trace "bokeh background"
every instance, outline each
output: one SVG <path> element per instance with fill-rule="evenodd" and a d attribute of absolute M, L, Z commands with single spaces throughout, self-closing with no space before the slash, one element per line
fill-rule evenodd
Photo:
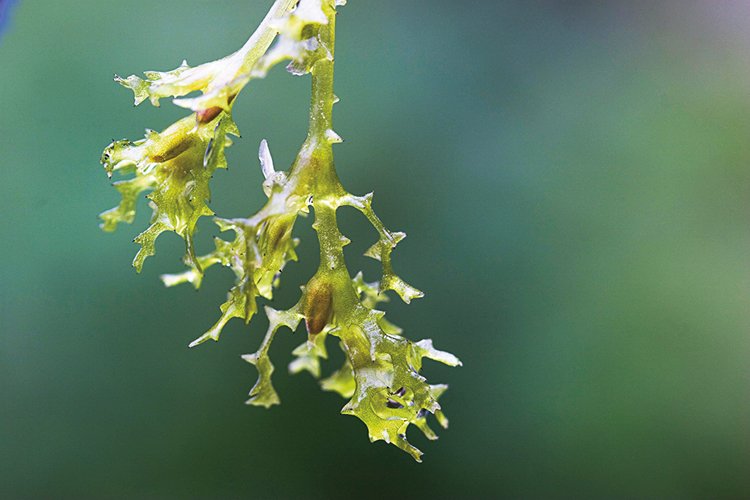
<path fill-rule="evenodd" d="M 157 275 L 179 270 L 182 242 L 167 234 L 139 277 L 129 265 L 137 247 L 130 241 L 148 222 L 143 205 L 136 222 L 112 235 L 99 232 L 96 215 L 118 201 L 97 161 L 111 138 L 139 138 L 145 128 L 161 129 L 183 114 L 166 99 L 161 108 L 133 107 L 130 93 L 111 82 L 112 75 L 175 67 L 184 58 L 196 65 L 239 48 L 264 13 L 270 0 L 18 1 L 0 41 L 0 494 L 5 498 L 249 498 L 730 497 L 748 496 L 750 478 L 750 3 L 743 1 L 352 1 L 339 12 L 336 129 L 347 141 L 336 149 L 341 179 L 355 194 L 375 190 L 375 206 L 387 225 L 410 235 L 394 254 L 397 270 L 428 295 L 408 307 L 394 300 L 386 308 L 412 339 L 428 337 L 463 358 L 463 368 L 426 365 L 430 381 L 451 383 L 443 403 L 452 425 L 432 444 L 414 432 L 410 437 L 426 454 L 422 465 L 385 443 L 369 444 L 362 422 L 339 414 L 342 399 L 320 391 L 309 374 L 290 377 L 284 368 L 302 335 L 279 334 L 272 350 L 282 405 L 267 411 L 242 404 L 257 375 L 239 356 L 256 349 L 265 321 L 231 322 L 220 342 L 189 350 L 186 345 L 213 323 L 232 279 L 227 269 L 211 270 L 200 293 L 186 288 L 163 289 Z M 263 203 L 256 145 L 267 137 L 277 165 L 288 165 L 305 135 L 309 80 L 277 70 L 242 93 L 234 112 L 243 135 L 228 152 L 232 167 L 214 178 L 212 208 L 223 216 L 248 216 Z M 302 241 L 300 262 L 287 267 L 277 305 L 291 305 L 317 263 L 317 247 L 307 219 L 296 230 Z M 360 256 L 376 236 L 361 218 L 344 214 L 350 265 L 376 280 L 377 264 Z M 215 231 L 208 220 L 200 229 L 206 250 Z"/>

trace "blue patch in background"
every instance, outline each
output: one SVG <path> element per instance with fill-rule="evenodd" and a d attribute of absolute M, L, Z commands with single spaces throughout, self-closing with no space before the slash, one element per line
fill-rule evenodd
<path fill-rule="evenodd" d="M 8 24 L 8 20 L 10 16 L 11 9 L 16 0 L 0 0 L 0 35 L 2 35 L 6 28 Z"/>

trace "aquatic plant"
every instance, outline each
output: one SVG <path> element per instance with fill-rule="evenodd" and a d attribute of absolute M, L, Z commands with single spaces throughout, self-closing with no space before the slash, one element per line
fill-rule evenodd
<path fill-rule="evenodd" d="M 284 326 L 293 332 L 304 319 L 308 339 L 294 350 L 295 359 L 288 368 L 294 374 L 305 370 L 320 379 L 322 359 L 327 359 L 326 337 L 336 337 L 347 358 L 342 367 L 320 381 L 321 387 L 349 399 L 341 413 L 357 416 L 366 424 L 371 441 L 385 440 L 420 460 L 421 452 L 406 440 L 407 429 L 412 423 L 430 439 L 438 438 L 426 421 L 430 414 L 445 428 L 448 423 L 437 400 L 448 386 L 428 383 L 420 373 L 424 357 L 455 367 L 461 363 L 454 355 L 435 349 L 429 339 L 413 342 L 400 335 L 402 330 L 389 322 L 377 307 L 391 290 L 407 303 L 424 295 L 393 272 L 392 252 L 406 234 L 387 229 L 372 209 L 372 194 L 354 196 L 343 187 L 334 168 L 333 145 L 342 141 L 333 128 L 332 111 L 337 98 L 333 90 L 336 11 L 346 0 L 276 0 L 261 24 L 241 49 L 221 59 L 193 67 L 184 62 L 172 72 L 151 71 L 114 80 L 133 91 L 136 105 L 148 100 L 156 107 L 164 97 L 193 112 L 162 131 L 147 130 L 144 139 L 115 141 L 105 149 L 101 160 L 108 175 L 122 176 L 113 184 L 122 197 L 119 205 L 101 214 L 103 230 L 114 231 L 120 223 L 133 223 L 138 199 L 145 192 L 153 212 L 150 225 L 133 240 L 141 246 L 132 263 L 139 272 L 147 258 L 155 253 L 155 240 L 167 230 L 178 234 L 185 242 L 185 272 L 161 276 L 167 287 L 185 283 L 200 288 L 206 269 L 218 264 L 232 269 L 236 280 L 215 324 L 189 345 L 193 347 L 209 340 L 218 341 L 224 326 L 234 317 L 249 322 L 258 311 L 258 299 L 272 300 L 286 262 L 297 259 L 293 229 L 299 217 L 312 211 L 321 255 L 318 270 L 303 287 L 299 302 L 287 311 L 264 307 L 270 325 L 257 351 L 242 358 L 257 367 L 258 377 L 247 404 L 269 407 L 280 402 L 271 380 L 274 367 L 267 353 L 275 335 Z M 231 113 L 240 92 L 254 79 L 262 78 L 280 62 L 294 75 L 311 75 L 312 93 L 308 134 L 288 172 L 276 169 L 266 140 L 261 142 L 259 156 L 267 201 L 256 213 L 245 218 L 214 218 L 221 232 L 233 232 L 232 239 L 215 238 L 215 250 L 197 256 L 193 239 L 200 217 L 215 215 L 209 207 L 210 182 L 217 170 L 227 168 L 225 150 L 239 134 Z M 337 209 L 353 206 L 373 225 L 379 237 L 365 254 L 382 263 L 382 275 L 377 282 L 367 282 L 361 273 L 351 276 L 342 250 L 350 241 L 338 230 Z"/>

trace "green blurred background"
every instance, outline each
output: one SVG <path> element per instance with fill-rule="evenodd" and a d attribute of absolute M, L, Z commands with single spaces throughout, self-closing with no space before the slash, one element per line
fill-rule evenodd
<path fill-rule="evenodd" d="M 464 368 L 426 365 L 428 379 L 452 385 L 443 401 L 452 426 L 433 444 L 413 432 L 409 437 L 426 453 L 421 466 L 392 446 L 368 443 L 363 423 L 337 413 L 344 402 L 334 394 L 321 392 L 308 374 L 290 377 L 284 368 L 302 335 L 279 335 L 272 351 L 282 405 L 267 411 L 242 404 L 257 375 L 239 356 L 257 348 L 265 319 L 230 323 L 220 342 L 189 350 L 186 345 L 213 323 L 232 278 L 227 270 L 210 271 L 200 294 L 187 287 L 164 290 L 157 275 L 179 270 L 182 242 L 167 234 L 139 277 L 129 265 L 137 247 L 130 241 L 148 222 L 143 205 L 136 222 L 109 236 L 98 229 L 96 215 L 118 200 L 98 162 L 101 150 L 113 138 L 139 138 L 145 128 L 162 129 L 184 113 L 165 100 L 161 109 L 131 106 L 131 94 L 110 81 L 114 72 L 125 75 L 215 59 L 240 47 L 271 1 L 20 1 L 0 42 L 0 218 L 3 242 L 0 269 L 0 497 L 191 498 L 439 498 L 615 496 L 738 497 L 750 495 L 750 43 L 750 7 L 746 1 L 351 1 L 339 14 L 336 129 L 347 141 L 336 149 L 341 180 L 356 194 L 375 190 L 375 207 L 387 225 L 410 235 L 394 254 L 397 271 L 428 294 L 408 307 L 394 300 L 386 306 L 390 316 L 413 339 L 428 337 L 463 358 Z M 243 135 L 229 151 L 231 169 L 215 177 L 213 209 L 223 216 L 248 216 L 263 203 L 256 146 L 267 137 L 278 167 L 289 164 L 305 135 L 309 80 L 277 70 L 242 93 L 234 112 Z M 310 220 L 303 220 L 301 260 L 287 268 L 277 304 L 291 305 L 318 262 Z M 346 212 L 341 223 L 354 243 L 348 247 L 350 267 L 376 280 L 378 265 L 360 256 L 376 236 L 361 218 Z M 208 220 L 200 228 L 206 250 L 215 231 Z"/>

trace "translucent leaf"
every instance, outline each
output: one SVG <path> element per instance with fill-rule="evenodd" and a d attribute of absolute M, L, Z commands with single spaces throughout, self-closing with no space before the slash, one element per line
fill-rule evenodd
<path fill-rule="evenodd" d="M 341 368 L 328 377 L 321 381 L 321 387 L 323 390 L 336 392 L 345 398 L 351 398 L 356 390 L 356 382 L 353 374 L 352 367 L 348 360 L 347 360 Z"/>
<path fill-rule="evenodd" d="M 354 287 L 357 293 L 360 297 L 360 301 L 362 305 L 370 309 L 374 309 L 379 302 L 389 302 L 388 296 L 380 291 L 380 285 L 378 282 L 370 283 L 366 283 L 360 271 L 353 280 Z M 380 326 L 386 334 L 393 335 L 401 335 L 402 329 L 387 320 L 384 314 L 379 320 Z"/>
<path fill-rule="evenodd" d="M 226 301 L 220 308 L 222 313 L 218 321 L 205 333 L 190 344 L 191 348 L 209 340 L 217 341 L 225 325 L 233 318 L 242 318 L 247 324 L 257 311 L 257 298 L 261 296 L 268 299 L 273 299 L 273 288 L 279 285 L 279 276 L 287 262 L 298 259 L 295 250 L 298 240 L 292 238 L 292 232 L 299 208 L 292 205 L 288 212 L 275 213 L 271 210 L 261 211 L 259 217 L 248 219 L 214 219 L 222 231 L 233 230 L 236 236 L 231 243 L 219 238 L 215 240 L 215 251 L 195 259 L 196 266 L 187 261 L 190 269 L 182 274 L 165 275 L 161 278 L 167 286 L 190 282 L 196 287 L 200 286 L 202 270 L 209 266 L 219 263 L 231 268 L 235 275 L 235 284 L 230 290 Z M 269 200 L 269 205 L 273 207 L 274 201 Z"/>
<path fill-rule="evenodd" d="M 277 0 L 266 17 L 241 49 L 226 57 L 191 68 L 185 60 L 176 70 L 163 72 L 157 71 L 144 72 L 145 79 L 132 75 L 126 78 L 115 76 L 115 81 L 133 91 L 136 105 L 148 99 L 157 107 L 161 98 L 185 96 L 193 92 L 198 91 L 204 94 L 197 98 L 177 99 L 174 103 L 198 112 L 215 108 L 229 110 L 232 101 L 247 83 L 252 69 L 271 44 L 278 31 L 277 22 L 295 6 L 297 0 Z"/>
<path fill-rule="evenodd" d="M 430 439 L 437 438 L 426 422 L 427 413 L 437 414 L 441 409 L 437 400 L 447 387 L 443 385 L 431 385 L 419 374 L 425 357 L 453 366 L 460 365 L 460 361 L 452 354 L 435 349 L 429 339 L 414 343 L 405 339 L 385 334 L 379 324 L 381 313 L 362 307 L 351 316 L 348 323 L 331 332 L 339 336 L 347 356 L 356 386 L 349 402 L 342 408 L 342 413 L 357 416 L 366 424 L 371 441 L 383 440 L 404 450 L 417 460 L 421 460 L 421 452 L 407 441 L 406 432 L 409 425 L 414 423 Z M 346 371 L 339 371 L 325 383 L 330 388 L 347 394 Z M 441 413 L 439 421 L 447 423 Z"/>
<path fill-rule="evenodd" d="M 256 366 L 258 373 L 258 380 L 249 393 L 250 397 L 246 403 L 251 405 L 269 407 L 281 402 L 271 382 L 271 378 L 274 368 L 268 356 L 268 351 L 276 332 L 280 327 L 285 326 L 294 331 L 299 323 L 301 316 L 294 308 L 288 311 L 277 311 L 266 306 L 265 311 L 269 320 L 269 326 L 266 335 L 259 348 L 255 353 L 241 356 L 244 360 Z"/>
<path fill-rule="evenodd" d="M 113 183 L 123 198 L 118 206 L 101 214 L 102 228 L 106 231 L 114 231 L 120 222 L 132 223 L 135 216 L 137 199 L 142 192 L 151 191 L 147 197 L 153 212 L 150 227 L 134 239 L 142 246 L 132 263 L 139 272 L 145 259 L 155 253 L 155 241 L 163 231 L 174 231 L 186 241 L 186 256 L 192 263 L 195 257 L 192 240 L 198 218 L 214 214 L 207 204 L 210 199 L 209 183 L 216 169 L 226 168 L 224 149 L 232 143 L 227 134 L 239 135 L 229 115 L 223 113 L 213 121 L 203 124 L 196 123 L 194 114 L 182 119 L 160 133 L 148 130 L 144 139 L 134 142 L 126 141 L 115 141 L 106 148 L 102 156 L 102 163 L 108 175 L 119 174 L 134 176 L 129 179 Z"/>
<path fill-rule="evenodd" d="M 296 348 L 292 353 L 297 358 L 289 364 L 288 370 L 292 374 L 296 374 L 302 371 L 307 371 L 316 378 L 320 378 L 320 359 L 327 359 L 328 355 L 325 345 L 325 341 L 327 337 L 327 332 L 321 332 Z"/>
<path fill-rule="evenodd" d="M 372 193 L 359 197 L 351 195 L 340 198 L 340 204 L 352 206 L 364 214 L 379 234 L 379 240 L 365 252 L 365 255 L 381 262 L 383 273 L 379 288 L 380 292 L 391 290 L 395 291 L 405 303 L 410 303 L 412 299 L 424 297 L 423 292 L 408 284 L 395 274 L 391 260 L 391 254 L 396 245 L 407 236 L 402 232 L 391 232 L 386 228 L 374 212 L 372 208 Z"/>
<path fill-rule="evenodd" d="M 316 62 L 325 58 L 331 60 L 332 56 L 330 49 L 322 42 L 319 33 L 321 26 L 328 24 L 328 20 L 323 8 L 323 0 L 300 0 L 297 7 L 277 23 L 279 31 L 279 38 L 271 48 L 259 61 L 252 73 L 253 77 L 264 77 L 271 68 L 284 61 L 290 61 L 286 69 L 291 73 L 297 75 L 303 75 L 309 73 Z"/>

